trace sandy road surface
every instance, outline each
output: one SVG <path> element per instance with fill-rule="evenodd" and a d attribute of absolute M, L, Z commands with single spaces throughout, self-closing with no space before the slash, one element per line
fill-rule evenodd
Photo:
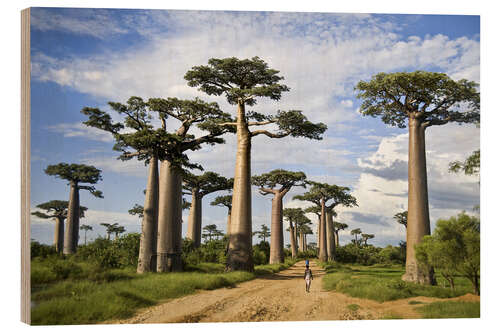
<path fill-rule="evenodd" d="M 419 318 L 419 314 L 415 310 L 415 305 L 408 304 L 409 300 L 417 300 L 425 303 L 440 300 L 435 298 L 422 297 L 379 303 L 375 301 L 350 297 L 340 293 L 321 290 L 321 282 L 324 272 L 311 261 L 311 266 L 314 276 L 310 292 L 306 294 L 303 276 L 306 262 L 302 261 L 281 272 L 242 283 L 233 288 L 225 288 L 209 291 L 201 291 L 194 294 L 173 300 L 141 311 L 134 317 L 114 323 L 214 322 L 257 321 L 291 321 L 324 320 L 378 319 L 386 316 L 408 318 Z M 471 295 L 465 295 L 459 299 L 479 301 L 479 297 Z M 360 307 L 354 311 L 352 304 L 356 304 Z"/>

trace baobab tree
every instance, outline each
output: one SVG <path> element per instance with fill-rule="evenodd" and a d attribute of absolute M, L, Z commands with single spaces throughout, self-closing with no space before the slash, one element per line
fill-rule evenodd
<path fill-rule="evenodd" d="M 273 171 L 252 177 L 252 181 L 253 185 L 258 186 L 260 194 L 265 195 L 272 194 L 271 229 L 270 260 L 269 264 L 284 263 L 284 255 L 283 250 L 284 246 L 283 235 L 283 198 L 290 190 L 294 186 L 300 186 L 305 187 L 305 183 L 306 175 L 302 172 L 296 172 L 280 169 L 272 170 Z"/>
<path fill-rule="evenodd" d="M 260 135 L 265 135 L 270 138 L 282 138 L 290 135 L 294 137 L 303 137 L 320 140 L 322 133 L 327 129 L 323 123 L 313 124 L 299 110 L 280 111 L 272 115 L 266 115 L 252 111 L 246 111 L 246 106 L 254 106 L 257 102 L 257 98 L 266 97 L 276 101 L 281 100 L 281 94 L 289 90 L 287 86 L 280 83 L 283 79 L 277 70 L 269 68 L 266 62 L 257 57 L 242 60 L 233 57 L 222 59 L 209 58 L 208 65 L 194 67 L 186 73 L 185 77 L 189 86 L 196 87 L 209 95 L 224 95 L 229 103 L 237 106 L 236 113 L 236 119 L 219 125 L 230 126 L 236 129 L 237 139 L 237 147 L 233 193 L 231 226 L 227 259 L 228 270 L 253 270 L 252 249 L 251 179 L 251 142 L 253 137 Z M 278 128 L 275 132 L 264 129 L 250 131 L 251 126 L 261 126 L 273 124 Z"/>
<path fill-rule="evenodd" d="M 183 189 L 187 191 L 183 193 L 186 194 L 191 195 L 191 200 L 190 211 L 188 219 L 188 228 L 186 237 L 192 240 L 195 247 L 199 247 L 201 244 L 202 220 L 202 200 L 204 196 L 217 191 L 227 190 L 233 187 L 233 179 L 228 179 L 214 172 L 206 172 L 201 175 L 195 175 L 187 171 L 185 171 L 183 175 Z"/>
<path fill-rule="evenodd" d="M 354 244 L 359 245 L 359 240 L 358 242 L 357 235 L 363 234 L 362 233 L 362 232 L 360 228 L 356 228 L 356 229 L 351 230 L 351 235 L 352 235 L 356 238 L 353 241 Z"/>
<path fill-rule="evenodd" d="M 69 201 L 57 200 L 51 200 L 51 201 L 40 204 L 36 206 L 36 207 L 45 211 L 45 213 L 37 211 L 30 213 L 33 215 L 43 219 L 54 219 L 55 223 L 54 242 L 55 247 L 57 252 L 60 253 L 63 251 L 64 233 L 64 220 L 67 218 Z M 84 213 L 88 208 L 81 206 L 79 208 L 80 219 L 84 217 Z"/>
<path fill-rule="evenodd" d="M 115 232 L 115 230 L 118 226 L 118 223 L 112 223 L 114 224 L 106 223 L 100 223 L 100 225 L 104 226 L 106 228 L 107 240 L 110 240 L 111 234 Z"/>
<path fill-rule="evenodd" d="M 330 253 L 332 257 L 328 258 L 327 239 L 327 212 L 332 212 L 337 206 L 341 205 L 347 207 L 357 206 L 356 198 L 349 194 L 350 189 L 347 187 L 343 187 L 336 185 L 331 185 L 323 183 L 308 181 L 308 183 L 311 187 L 308 192 L 301 195 L 294 196 L 294 200 L 308 201 L 313 203 L 320 208 L 320 231 L 319 254 L 319 260 L 321 261 L 334 260 L 334 253 Z M 328 236 L 333 237 L 333 232 Z M 333 240 L 330 240 L 330 244 L 332 244 Z"/>
<path fill-rule="evenodd" d="M 465 161 L 454 161 L 449 164 L 449 171 L 455 173 L 459 173 L 457 172 L 463 171 L 465 175 L 479 175 L 480 169 L 480 150 L 476 150 L 468 157 L 467 157 Z"/>
<path fill-rule="evenodd" d="M 396 213 L 393 218 L 400 224 L 401 224 L 406 228 L 407 228 L 408 212 L 409 211 L 404 211 L 402 212 Z"/>
<path fill-rule="evenodd" d="M 87 236 L 87 231 L 89 231 L 93 230 L 93 227 L 89 225 L 83 224 L 80 226 L 80 230 L 84 230 L 84 243 L 86 246 L 86 238 L 87 240 L 86 234 Z M 80 208 L 81 210 L 81 207 Z"/>
<path fill-rule="evenodd" d="M 339 239 L 339 231 L 344 230 L 349 227 L 348 226 L 348 225 L 344 223 L 338 222 L 334 222 L 333 224 L 334 228 L 335 238 L 335 243 L 336 247 L 340 246 Z"/>
<path fill-rule="evenodd" d="M 229 234 L 231 219 L 232 198 L 232 195 L 227 195 L 223 196 L 217 196 L 210 204 L 213 206 L 222 206 L 227 208 L 228 212 L 227 217 L 227 221 L 226 234 Z"/>
<path fill-rule="evenodd" d="M 308 207 L 303 211 L 306 213 L 311 213 L 315 214 L 318 218 L 317 231 L 317 240 L 316 244 L 319 250 L 321 239 L 322 239 L 320 234 L 321 220 L 321 207 L 317 205 L 315 205 L 313 206 Z"/>
<path fill-rule="evenodd" d="M 401 128 L 409 127 L 408 186 L 408 211 L 406 271 L 402 280 L 426 284 L 435 284 L 433 270 L 423 267 L 418 267 L 415 252 L 415 245 L 422 241 L 423 236 L 430 234 L 430 227 L 428 197 L 425 142 L 425 131 L 429 126 L 442 125 L 452 122 L 460 123 L 478 123 L 480 118 L 480 94 L 476 89 L 478 85 L 474 82 L 463 79 L 456 82 L 443 73 L 436 73 L 422 71 L 391 73 L 377 73 L 369 82 L 361 81 L 354 88 L 359 92 L 357 97 L 363 100 L 360 110 L 361 114 L 375 117 L 380 116 L 384 123 Z"/>
<path fill-rule="evenodd" d="M 373 234 L 367 234 L 363 233 L 362 235 L 361 233 L 361 238 L 364 242 L 364 245 L 367 246 L 367 240 L 370 239 L 374 238 L 376 236 Z"/>
<path fill-rule="evenodd" d="M 166 158 L 161 161 L 159 188 L 160 188 L 159 199 L 158 232 L 157 255 L 158 253 L 157 272 L 182 271 L 181 253 L 182 247 L 182 167 L 197 168 L 202 170 L 201 166 L 186 162 L 185 151 L 192 151 L 200 149 L 203 144 L 217 144 L 224 143 L 223 134 L 234 131 L 233 127 L 222 125 L 231 120 L 229 115 L 221 111 L 217 103 L 207 103 L 197 98 L 193 100 L 180 100 L 176 98 L 152 98 L 147 102 L 152 110 L 158 113 L 163 125 L 168 117 L 175 119 L 181 123 L 175 133 L 176 140 L 173 148 L 166 153 Z M 195 125 L 207 133 L 196 137 L 189 133 L 190 129 Z"/>
<path fill-rule="evenodd" d="M 304 211 L 300 208 L 287 208 L 283 209 L 283 218 L 289 221 L 289 225 L 288 231 L 290 232 L 290 242 L 291 246 L 292 258 L 297 258 L 297 225 L 304 222 L 309 220 L 305 215 Z"/>
<path fill-rule="evenodd" d="M 126 104 L 108 102 L 112 109 L 125 118 L 123 123 L 118 122 L 114 123 L 110 115 L 96 108 L 85 108 L 81 111 L 90 118 L 84 124 L 104 130 L 112 133 L 116 141 L 114 149 L 123 152 L 119 159 L 126 160 L 136 157 L 149 165 L 149 171 L 144 208 L 140 249 L 137 272 L 177 270 L 181 270 L 182 266 L 180 257 L 181 245 L 182 199 L 181 168 L 202 168 L 189 162 L 184 151 L 200 149 L 202 143 L 223 143 L 223 139 L 214 137 L 224 134 L 227 129 L 211 127 L 203 122 L 213 118 L 224 122 L 230 117 L 221 111 L 216 103 L 206 103 L 198 99 L 192 100 L 181 100 L 174 98 L 163 99 L 159 98 L 149 99 L 146 103 L 141 97 L 131 97 Z M 193 124 L 197 124 L 202 129 L 207 130 L 209 134 L 195 138 L 187 133 Z M 166 121 L 168 117 L 172 118 L 181 123 L 179 129 L 174 133 L 167 132 Z M 153 125 L 155 114 L 162 125 L 155 129 Z M 161 176 L 158 171 L 158 164 L 161 160 Z M 126 127 L 128 131 L 120 131 Z"/>
<path fill-rule="evenodd" d="M 299 240 L 298 244 L 299 248 L 299 251 L 303 252 L 307 251 L 307 246 L 306 235 L 308 234 L 312 234 L 312 230 L 309 225 L 311 224 L 311 222 L 308 218 L 307 220 L 304 219 L 298 223 L 297 226 L 296 231 L 298 235 Z"/>
<path fill-rule="evenodd" d="M 63 254 L 72 254 L 76 252 L 78 244 L 80 211 L 80 207 L 79 190 L 87 190 L 94 196 L 98 198 L 103 198 L 102 192 L 95 189 L 95 187 L 91 185 L 81 185 L 82 183 L 95 184 L 102 179 L 100 170 L 92 166 L 81 164 L 74 164 L 61 163 L 54 165 L 50 165 L 44 170 L 47 175 L 55 176 L 57 178 L 67 180 L 70 187 L 70 192 L 68 205 L 67 220 L 64 241 L 64 245 Z"/>
<path fill-rule="evenodd" d="M 223 235 L 222 231 L 218 230 L 216 225 L 215 224 L 211 224 L 204 227 L 203 228 L 204 231 L 206 232 L 202 234 L 202 238 L 207 239 L 208 237 L 208 241 L 212 241 L 213 236 L 214 237 L 218 238 L 218 237 Z"/>
<path fill-rule="evenodd" d="M 327 206 L 326 213 L 326 244 L 328 260 L 334 261 L 335 252 L 336 248 L 335 247 L 335 239 L 334 224 L 333 217 L 337 217 L 337 214 L 333 208 L 334 207 L 328 208 Z"/>
<path fill-rule="evenodd" d="M 255 235 L 264 242 L 265 242 L 267 237 L 271 236 L 271 233 L 269 227 L 268 227 L 264 224 L 262 224 L 261 227 L 261 229 L 253 233 Z"/>

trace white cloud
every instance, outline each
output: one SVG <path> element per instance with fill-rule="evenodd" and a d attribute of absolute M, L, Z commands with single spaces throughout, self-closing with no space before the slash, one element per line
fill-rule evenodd
<path fill-rule="evenodd" d="M 64 138 L 69 138 L 78 137 L 97 141 L 106 142 L 112 142 L 114 141 L 113 137 L 110 133 L 91 127 L 86 126 L 81 123 L 59 123 L 61 124 L 52 125 L 47 127 L 48 130 L 53 132 L 62 134 Z"/>

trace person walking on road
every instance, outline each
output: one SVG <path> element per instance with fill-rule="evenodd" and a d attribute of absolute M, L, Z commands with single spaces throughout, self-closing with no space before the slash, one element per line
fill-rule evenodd
<path fill-rule="evenodd" d="M 305 274 L 304 272 L 304 277 L 306 285 L 306 292 L 309 292 L 310 288 L 311 282 L 313 279 L 313 275 L 311 270 L 309 267 L 309 265 L 306 265 Z"/>

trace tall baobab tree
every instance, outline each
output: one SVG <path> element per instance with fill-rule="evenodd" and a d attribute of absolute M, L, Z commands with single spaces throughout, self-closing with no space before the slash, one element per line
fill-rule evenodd
<path fill-rule="evenodd" d="M 190 211 L 188 219 L 188 228 L 186 237 L 192 240 L 195 247 L 199 247 L 201 244 L 202 218 L 202 201 L 203 197 L 213 192 L 231 189 L 233 185 L 233 179 L 228 179 L 214 172 L 206 172 L 201 175 L 195 175 L 189 172 L 185 171 L 183 175 L 183 189 L 190 192 L 184 194 L 191 195 L 191 200 Z"/>
<path fill-rule="evenodd" d="M 131 97 L 126 104 L 108 102 L 112 109 L 125 118 L 124 122 L 113 123 L 110 115 L 96 108 L 85 108 L 81 111 L 90 118 L 84 124 L 104 130 L 112 133 L 116 141 L 114 149 L 121 152 L 120 159 L 127 160 L 135 157 L 149 164 L 149 171 L 144 208 L 140 248 L 137 272 L 181 270 L 182 266 L 180 257 L 181 245 L 182 198 L 181 169 L 200 167 L 190 163 L 184 151 L 200 149 L 203 143 L 222 143 L 223 139 L 214 137 L 224 134 L 227 129 L 210 127 L 205 121 L 216 119 L 224 121 L 230 117 L 219 110 L 217 103 L 206 103 L 198 99 L 192 100 L 181 100 L 174 98 L 162 99 L 158 98 L 150 99 L 146 102 L 141 97 Z M 196 138 L 187 132 L 194 123 L 210 133 Z M 167 131 L 166 122 L 169 117 L 182 124 L 174 134 Z M 153 126 L 154 114 L 162 124 L 158 129 Z M 158 164 L 161 160 L 161 176 L 158 171 Z M 128 131 L 120 131 L 126 127 Z"/>
<path fill-rule="evenodd" d="M 79 190 L 88 190 L 94 197 L 103 198 L 102 192 L 95 189 L 95 187 L 91 185 L 82 185 L 82 183 L 95 184 L 102 179 L 100 170 L 92 166 L 81 164 L 74 164 L 60 163 L 55 165 L 49 165 L 45 170 L 46 174 L 62 179 L 67 180 L 70 187 L 70 193 L 68 205 L 67 220 L 64 241 L 64 245 L 63 254 L 72 254 L 76 252 L 78 244 L 79 225 L 80 213 L 80 205 Z"/>
<path fill-rule="evenodd" d="M 335 241 L 335 245 L 336 247 L 340 246 L 339 239 L 339 232 L 340 230 L 344 230 L 349 227 L 348 226 L 347 224 L 339 222 L 334 222 L 333 225 L 334 225 Z"/>
<path fill-rule="evenodd" d="M 84 230 L 84 243 L 86 246 L 87 235 L 87 231 L 89 231 L 93 230 L 93 227 L 89 225 L 83 224 L 80 226 L 80 230 Z M 81 210 L 81 207 L 80 208 Z"/>
<path fill-rule="evenodd" d="M 37 211 L 30 213 L 33 215 L 43 219 L 54 219 L 55 223 L 54 242 L 55 247 L 57 252 L 60 253 L 63 251 L 64 233 L 64 221 L 67 217 L 68 211 L 68 201 L 58 200 L 51 200 L 51 201 L 40 204 L 36 206 L 36 207 L 45 211 L 45 213 Z M 81 206 L 79 208 L 80 219 L 84 217 L 84 213 L 88 208 Z"/>
<path fill-rule="evenodd" d="M 375 74 L 369 82 L 360 81 L 355 89 L 359 92 L 357 97 L 363 100 L 360 111 L 363 115 L 375 117 L 380 116 L 384 123 L 401 128 L 409 127 L 408 186 L 408 211 L 406 271 L 402 280 L 425 284 L 435 284 L 433 270 L 425 267 L 418 267 L 415 254 L 415 245 L 419 243 L 425 235 L 430 235 L 430 227 L 428 197 L 425 142 L 425 131 L 429 126 L 443 125 L 451 122 L 462 123 L 478 123 L 480 118 L 480 94 L 476 89 L 478 85 L 474 82 L 462 79 L 456 82 L 443 73 L 436 73 L 421 71 L 414 72 L 382 73 Z"/>
<path fill-rule="evenodd" d="M 365 247 L 366 246 L 368 245 L 367 242 L 368 239 L 372 239 L 376 236 L 373 234 L 367 234 L 363 233 L 362 235 L 361 233 L 361 238 L 364 242 Z"/>
<path fill-rule="evenodd" d="M 227 223 L 226 234 L 229 234 L 231 219 L 232 198 L 232 195 L 227 195 L 223 196 L 217 196 L 210 204 L 213 206 L 221 206 L 226 207 L 228 211 L 227 218 Z"/>
<path fill-rule="evenodd" d="M 299 251 L 302 252 L 308 251 L 307 250 L 306 235 L 312 233 L 312 229 L 310 227 L 311 222 L 306 216 L 306 219 L 303 219 L 297 223 L 296 230 L 297 235 L 298 233 L 299 243 L 298 241 L 299 247 Z"/>
<path fill-rule="evenodd" d="M 328 260 L 334 261 L 335 252 L 336 248 L 335 247 L 335 239 L 334 224 L 333 217 L 337 217 L 337 214 L 333 208 L 333 207 L 326 209 L 326 244 Z"/>
<path fill-rule="evenodd" d="M 402 212 L 396 213 L 393 218 L 400 224 L 407 228 L 408 212 L 409 211 L 404 211 Z"/>
<path fill-rule="evenodd" d="M 252 111 L 246 111 L 246 106 L 254 106 L 257 102 L 257 98 L 266 97 L 276 101 L 281 100 L 281 94 L 289 90 L 287 86 L 279 83 L 284 79 L 278 75 L 279 71 L 269 68 L 266 62 L 257 57 L 242 60 L 233 57 L 222 59 L 209 58 L 208 65 L 194 67 L 186 73 L 185 77 L 189 86 L 196 87 L 209 95 L 224 95 L 229 103 L 237 106 L 236 113 L 236 119 L 222 124 L 235 128 L 237 136 L 237 147 L 233 195 L 231 225 L 227 266 L 229 270 L 253 270 L 252 249 L 251 179 L 251 142 L 253 137 L 260 135 L 265 135 L 270 138 L 282 138 L 290 135 L 294 137 L 303 137 L 319 140 L 326 127 L 323 123 L 315 124 L 308 121 L 301 111 L 294 110 L 286 111 L 280 111 L 272 115 L 266 115 Z M 276 132 L 263 129 L 250 131 L 251 126 L 261 126 L 273 124 L 278 128 Z"/>
<path fill-rule="evenodd" d="M 328 258 L 327 243 L 327 212 L 332 211 L 338 206 L 341 205 L 347 207 L 357 206 L 356 198 L 349 194 L 350 189 L 347 187 L 343 187 L 336 185 L 330 185 L 325 183 L 321 183 L 309 181 L 308 183 L 311 187 L 308 192 L 307 192 L 302 195 L 298 195 L 293 198 L 295 200 L 308 201 L 313 203 L 320 208 L 321 219 L 320 220 L 320 230 L 319 257 L 320 261 L 334 260 L 334 253 L 331 253 L 331 258 Z M 331 232 L 329 237 L 333 237 L 333 232 Z M 330 240 L 331 245 L 333 241 Z"/>
<path fill-rule="evenodd" d="M 296 172 L 279 169 L 257 176 L 253 176 L 252 181 L 253 185 L 258 186 L 260 194 L 265 195 L 272 194 L 273 196 L 272 202 L 271 223 L 271 234 L 270 255 L 269 264 L 284 263 L 284 255 L 283 250 L 284 246 L 283 233 L 283 198 L 290 190 L 294 186 L 300 186 L 305 187 L 305 183 L 306 175 L 302 172 Z"/>
<path fill-rule="evenodd" d="M 356 228 L 356 229 L 351 230 L 351 235 L 352 235 L 356 238 L 353 240 L 355 245 L 359 245 L 359 242 L 357 238 L 358 235 L 362 234 L 362 232 L 360 228 Z"/>

